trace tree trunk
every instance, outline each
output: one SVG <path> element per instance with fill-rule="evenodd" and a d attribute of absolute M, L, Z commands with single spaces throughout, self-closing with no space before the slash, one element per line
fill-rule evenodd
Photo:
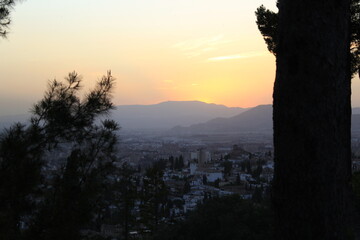
<path fill-rule="evenodd" d="M 276 239 L 307 239 L 347 239 L 351 233 L 348 212 L 350 183 L 351 177 L 351 149 L 350 145 L 351 111 L 351 96 L 349 54 L 349 0 L 280 0 L 279 11 L 279 24 L 277 58 L 277 70 L 273 96 L 274 100 L 273 107 L 275 157 L 275 167 L 273 199 L 274 208 L 276 213 Z"/>

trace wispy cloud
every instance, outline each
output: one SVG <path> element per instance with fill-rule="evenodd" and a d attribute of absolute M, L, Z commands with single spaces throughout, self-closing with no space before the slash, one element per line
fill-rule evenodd
<path fill-rule="evenodd" d="M 259 52 L 250 52 L 239 54 L 231 55 L 221 56 L 209 58 L 206 60 L 210 62 L 218 61 L 233 60 L 238 59 L 242 59 L 256 57 L 263 56 L 269 53 L 265 52 L 267 51 L 263 51 Z"/>
<path fill-rule="evenodd" d="M 171 47 L 176 48 L 183 52 L 184 52 L 184 54 L 190 58 L 198 56 L 211 51 L 217 50 L 220 45 L 224 45 L 225 44 L 233 42 L 225 39 L 224 35 L 219 35 L 210 37 L 195 39 L 184 41 L 177 43 Z"/>

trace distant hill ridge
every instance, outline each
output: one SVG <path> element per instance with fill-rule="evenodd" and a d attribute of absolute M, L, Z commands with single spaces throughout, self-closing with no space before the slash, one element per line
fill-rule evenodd
<path fill-rule="evenodd" d="M 210 104 L 198 101 L 168 101 L 157 104 L 149 105 L 125 105 L 117 106 L 109 117 L 117 121 L 124 130 L 138 130 L 142 129 L 169 130 L 169 133 L 178 134 L 200 134 L 223 133 L 252 132 L 261 132 L 272 133 L 272 105 L 260 105 L 253 108 L 233 108 L 215 104 Z M 21 115 L 4 116 L 0 117 L 0 130 L 4 127 L 8 127 L 15 122 L 24 122 L 29 118 L 29 114 L 19 114 Z M 353 108 L 352 123 L 352 131 L 360 132 L 360 108 Z"/>
<path fill-rule="evenodd" d="M 112 113 L 112 117 L 125 129 L 169 129 L 177 125 L 186 126 L 207 121 L 214 118 L 221 117 L 231 117 L 245 111 L 245 108 L 233 107 L 227 107 L 223 105 L 211 104 L 198 101 L 169 101 L 151 105 L 127 105 L 117 106 L 116 110 Z"/>
<path fill-rule="evenodd" d="M 192 125 L 188 127 L 177 126 L 170 130 L 171 133 L 176 134 L 201 134 L 234 133 L 248 132 L 259 133 L 272 133 L 273 129 L 272 116 L 272 105 L 260 105 L 253 108 L 251 108 L 235 116 L 228 118 L 217 118 L 203 123 L 197 124 Z M 352 118 L 352 132 L 355 133 L 355 132 L 360 133 L 360 108 L 354 108 Z"/>
<path fill-rule="evenodd" d="M 109 117 L 117 121 L 124 130 L 147 129 L 168 130 L 177 125 L 188 126 L 198 123 L 205 122 L 211 119 L 221 117 L 232 117 L 246 110 L 246 108 L 232 107 L 227 107 L 223 105 L 205 103 L 200 101 L 168 101 L 150 105 L 124 105 L 116 106 L 116 108 Z M 24 122 L 29 118 L 30 114 L 20 114 L 22 115 L 0 116 L 0 129 L 9 126 L 14 122 Z"/>
<path fill-rule="evenodd" d="M 219 118 L 213 119 L 204 123 L 197 124 L 187 127 L 178 126 L 170 130 L 174 133 L 185 134 L 191 134 L 218 133 L 222 133 L 251 132 L 272 132 L 272 105 L 260 105 L 244 112 L 229 118 Z"/>

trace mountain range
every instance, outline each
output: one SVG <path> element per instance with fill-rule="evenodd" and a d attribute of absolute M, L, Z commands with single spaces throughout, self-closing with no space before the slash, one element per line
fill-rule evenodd
<path fill-rule="evenodd" d="M 112 111 L 108 117 L 118 122 L 123 130 L 143 130 L 147 129 L 158 130 L 168 130 L 178 125 L 187 126 L 208 121 L 208 120 L 220 117 L 232 117 L 247 110 L 246 108 L 232 107 L 227 107 L 223 105 L 211 104 L 198 101 L 168 101 L 157 104 L 149 105 L 124 105 L 116 106 L 116 109 Z M 0 116 L 0 130 L 4 127 L 8 127 L 15 122 L 20 122 L 24 123 L 30 118 L 30 114 L 21 114 L 17 115 Z"/>
<path fill-rule="evenodd" d="M 113 119 L 119 123 L 123 130 L 166 130 L 171 134 L 189 134 L 234 133 L 251 132 L 272 133 L 272 105 L 260 105 L 253 108 L 230 108 L 223 105 L 211 104 L 198 101 L 170 101 L 152 105 L 127 105 L 117 106 L 109 117 Z M 8 127 L 15 122 L 24 122 L 29 118 L 29 114 L 21 114 L 23 115 L 4 116 L 0 117 L 0 130 L 4 127 Z M 352 132 L 360 132 L 360 108 L 353 108 L 352 123 Z"/>
<path fill-rule="evenodd" d="M 200 124 L 195 124 L 188 127 L 184 127 L 180 126 L 174 127 L 170 132 L 174 134 L 202 134 L 237 133 L 268 133 L 272 134 L 273 129 L 272 116 L 272 105 L 259 105 L 235 116 L 228 118 L 216 118 Z M 353 108 L 352 113 L 352 133 L 360 133 L 360 108 Z"/>
<path fill-rule="evenodd" d="M 178 126 L 173 128 L 170 132 L 181 134 L 198 134 L 225 133 L 252 132 L 263 132 L 272 133 L 272 105 L 260 105 L 250 109 L 232 117 L 226 118 L 216 118 L 208 121 L 204 123 L 196 124 L 186 127 Z"/>
<path fill-rule="evenodd" d="M 118 122 L 123 129 L 151 129 L 166 130 L 178 125 L 187 126 L 208 121 L 208 120 L 220 117 L 232 117 L 246 111 L 246 109 L 237 107 L 230 108 L 223 105 L 211 104 L 198 101 L 169 101 L 151 105 L 129 105 L 117 106 L 115 111 L 113 111 L 111 117 Z"/>

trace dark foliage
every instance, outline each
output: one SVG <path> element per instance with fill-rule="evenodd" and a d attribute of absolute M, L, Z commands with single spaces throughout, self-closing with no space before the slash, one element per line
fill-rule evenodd
<path fill-rule="evenodd" d="M 32 110 L 33 114 L 31 121 L 32 124 L 39 127 L 46 138 L 49 147 L 56 147 L 58 143 L 67 142 L 74 142 L 80 145 L 88 140 L 90 144 L 96 144 L 96 141 L 91 142 L 92 139 L 96 139 L 100 135 L 107 140 L 111 137 L 109 133 L 118 129 L 117 124 L 110 120 L 105 120 L 101 126 L 96 125 L 95 120 L 100 116 L 108 114 L 113 107 L 111 100 L 111 93 L 114 83 L 114 79 L 110 72 L 100 80 L 94 90 L 87 94 L 84 100 L 79 99 L 78 93 L 81 87 L 81 77 L 75 72 L 71 72 L 65 79 L 65 83 L 54 80 L 49 83 L 48 90 L 42 100 L 34 106 Z M 111 141 L 115 141 L 114 137 Z"/>
<path fill-rule="evenodd" d="M 131 211 L 134 208 L 135 202 L 138 197 L 136 180 L 134 174 L 136 171 L 127 164 L 125 163 L 115 173 L 116 179 L 112 192 L 114 195 L 111 202 L 115 203 L 118 209 L 119 213 L 119 217 L 118 222 L 122 226 L 123 230 L 122 235 L 125 240 L 129 239 L 129 234 L 130 228 L 134 226 L 136 222 L 135 218 Z"/>
<path fill-rule="evenodd" d="M 0 37 L 6 37 L 7 33 L 6 29 L 8 28 L 11 22 L 10 15 L 11 10 L 12 8 L 15 4 L 15 0 L 0 0 Z"/>
<path fill-rule="evenodd" d="M 256 21 L 259 30 L 263 36 L 264 40 L 267 45 L 268 50 L 276 56 L 277 50 L 277 44 L 278 14 L 272 11 L 262 5 L 256 10 L 255 14 L 257 19 Z M 350 42 L 351 74 L 353 77 L 358 73 L 360 77 L 360 0 L 351 0 L 351 4 L 350 8 L 351 14 L 351 33 Z"/>
<path fill-rule="evenodd" d="M 109 172 L 113 169 L 112 163 L 115 159 L 114 153 L 117 137 L 115 133 L 118 129 L 117 124 L 109 119 L 97 124 L 99 117 L 107 113 L 113 108 L 110 99 L 114 80 L 110 72 L 100 80 L 95 88 L 82 100 L 77 96 L 80 89 L 81 78 L 73 71 L 66 79 L 66 84 L 55 80 L 49 84 L 49 88 L 42 100 L 34 106 L 33 115 L 28 126 L 15 125 L 4 132 L 0 140 L 0 193 L 1 197 L 0 216 L 1 225 L 0 232 L 1 239 L 20 239 L 25 236 L 34 239 L 78 239 L 81 229 L 90 223 L 99 207 L 104 205 L 100 203 Z M 58 160 L 56 155 L 56 151 L 64 151 L 69 154 L 62 168 L 54 172 L 49 170 L 48 166 L 55 164 Z"/>
<path fill-rule="evenodd" d="M 276 55 L 276 38 L 277 30 L 276 32 L 278 21 L 278 14 L 267 9 L 262 5 L 255 12 L 257 20 L 256 21 L 257 26 L 263 37 L 267 45 L 268 50 L 275 55 Z"/>
<path fill-rule="evenodd" d="M 174 170 L 182 170 L 184 167 L 185 166 L 183 157 L 181 154 L 180 156 L 175 158 L 172 156 L 169 157 L 170 168 Z"/>
<path fill-rule="evenodd" d="M 184 194 L 186 194 L 190 192 L 191 190 L 191 186 L 188 180 L 186 180 L 184 184 L 183 191 Z"/>
<path fill-rule="evenodd" d="M 44 151 L 42 147 L 43 136 L 39 134 L 39 130 L 34 126 L 27 128 L 19 124 L 16 124 L 9 129 L 4 131 L 0 139 L 0 233 L 1 239 L 20 239 L 20 226 L 21 222 L 26 222 L 25 216 L 32 213 L 35 204 L 35 200 L 40 190 L 39 185 L 41 182 L 41 168 L 43 165 L 42 155 Z"/>
<path fill-rule="evenodd" d="M 147 169 L 145 176 L 143 180 L 143 186 L 140 194 L 140 198 L 141 202 L 140 207 L 141 222 L 144 226 L 144 230 L 149 230 L 154 233 L 157 229 L 161 219 L 165 213 L 165 209 L 167 201 L 168 191 L 166 185 L 162 179 L 163 175 L 163 171 L 155 165 Z"/>
<path fill-rule="evenodd" d="M 360 78 L 360 1 L 358 0 L 352 0 L 350 9 L 351 15 L 351 23 L 350 21 L 351 33 L 350 39 L 351 43 L 350 45 L 351 69 L 351 73 L 354 74 L 358 72 Z"/>
<path fill-rule="evenodd" d="M 226 161 L 222 163 L 222 165 L 224 168 L 224 174 L 226 177 L 231 175 L 231 170 L 232 172 L 233 165 L 231 161 L 226 160 Z"/>
<path fill-rule="evenodd" d="M 268 207 L 252 203 L 242 199 L 236 195 L 226 197 L 209 199 L 205 203 L 198 206 L 198 209 L 193 212 L 192 211 L 185 221 L 179 222 L 172 226 L 170 226 L 159 232 L 154 239 L 163 240 L 201 240 L 205 239 L 210 240 L 221 240 L 225 239 L 230 240 L 235 240 L 239 239 L 246 240 L 272 240 L 272 213 Z"/>
<path fill-rule="evenodd" d="M 66 79 L 66 83 L 62 83 L 55 80 L 49 84 L 49 89 L 42 100 L 34 106 L 32 124 L 38 127 L 46 140 L 46 144 L 50 150 L 64 143 L 70 144 L 70 154 L 63 169 L 55 176 L 53 182 L 48 182 L 48 188 L 34 223 L 30 227 L 30 233 L 40 239 L 75 239 L 79 237 L 80 229 L 90 223 L 94 213 L 102 205 L 99 201 L 102 197 L 104 184 L 106 184 L 107 176 L 112 170 L 112 163 L 115 159 L 114 150 L 117 139 L 115 132 L 118 128 L 117 124 L 110 120 L 104 120 L 100 125 L 96 125 L 96 119 L 100 116 L 107 113 L 113 108 L 110 99 L 114 80 L 110 72 L 99 81 L 95 89 L 88 93 L 83 101 L 77 95 L 80 88 L 81 78 L 73 71 Z"/>

